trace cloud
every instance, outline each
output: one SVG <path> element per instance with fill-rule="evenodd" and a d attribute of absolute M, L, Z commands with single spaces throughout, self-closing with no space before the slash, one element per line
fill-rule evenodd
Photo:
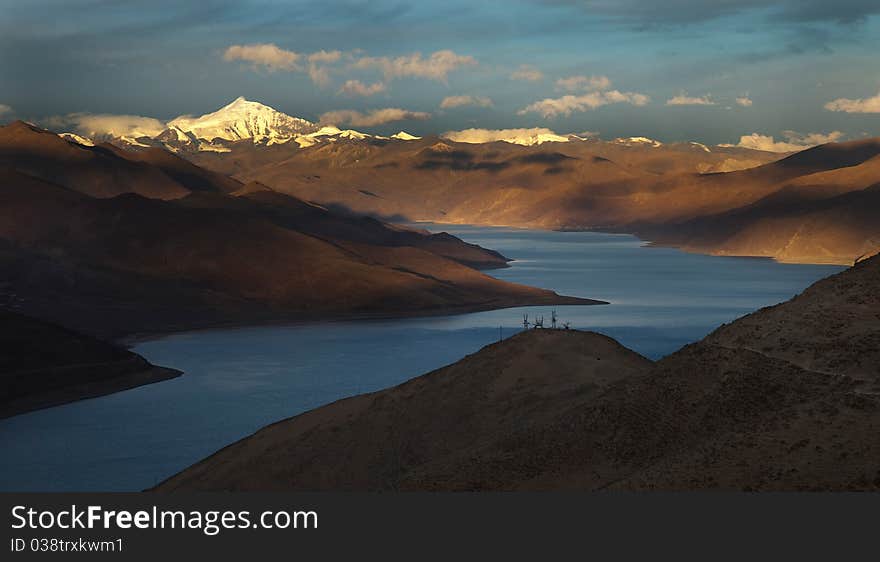
<path fill-rule="evenodd" d="M 338 62 L 342 57 L 342 52 L 338 50 L 328 51 L 322 50 L 309 54 L 307 57 L 309 63 L 307 72 L 313 83 L 321 87 L 327 87 L 331 81 L 328 68 L 324 66 L 319 66 L 319 63 L 329 64 Z"/>
<path fill-rule="evenodd" d="M 791 130 L 782 132 L 783 141 L 776 141 L 773 136 L 754 133 L 742 136 L 737 146 L 745 148 L 775 152 L 792 152 L 831 142 L 835 142 L 843 138 L 844 134 L 840 131 L 833 131 L 829 133 L 815 133 L 801 134 Z"/>
<path fill-rule="evenodd" d="M 696 97 L 688 96 L 686 92 L 684 92 L 666 101 L 666 105 L 671 106 L 694 105 L 715 105 L 708 94 L 700 97 Z"/>
<path fill-rule="evenodd" d="M 593 92 L 582 95 L 568 95 L 558 98 L 548 98 L 532 103 L 518 112 L 519 116 L 531 112 L 538 113 L 546 118 L 562 115 L 567 116 L 576 111 L 581 112 L 595 109 L 602 106 L 619 103 L 626 103 L 638 106 L 646 105 L 651 99 L 647 96 L 639 93 L 627 92 L 621 92 L 617 90 Z"/>
<path fill-rule="evenodd" d="M 526 81 L 539 81 L 543 79 L 543 73 L 538 69 L 530 65 L 523 64 L 519 66 L 517 70 L 510 74 L 510 79 Z"/>
<path fill-rule="evenodd" d="M 222 58 L 227 61 L 242 61 L 249 62 L 256 66 L 261 66 L 270 71 L 285 70 L 292 71 L 300 69 L 299 61 L 303 56 L 298 53 L 282 49 L 271 43 L 264 44 L 234 45 L 227 48 Z"/>
<path fill-rule="evenodd" d="M 450 50 L 441 50 L 433 53 L 427 58 L 418 53 L 393 58 L 387 57 L 364 57 L 357 60 L 352 64 L 353 68 L 362 69 L 377 68 L 382 71 L 387 79 L 402 77 L 417 77 L 446 82 L 448 73 L 464 66 L 472 66 L 478 64 L 472 56 L 460 55 Z"/>
<path fill-rule="evenodd" d="M 14 109 L 10 106 L 5 104 L 0 104 L 0 116 L 7 114 L 12 114 Z"/>
<path fill-rule="evenodd" d="M 753 105 L 753 101 L 746 95 L 747 96 L 736 97 L 735 102 L 739 105 L 743 107 L 750 107 Z"/>
<path fill-rule="evenodd" d="M 254 67 L 263 68 L 269 71 L 285 71 L 296 72 L 305 70 L 314 84 L 325 88 L 330 82 L 329 69 L 325 65 L 335 63 L 342 59 L 343 53 L 338 50 L 327 51 L 321 50 L 307 55 L 283 49 L 272 43 L 264 44 L 234 45 L 227 48 L 222 58 L 227 61 L 239 61 L 250 62 Z M 308 61 L 307 67 L 303 68 L 302 61 Z"/>
<path fill-rule="evenodd" d="M 319 121 L 324 124 L 348 124 L 356 127 L 360 126 L 365 127 L 375 126 L 394 121 L 409 120 L 426 120 L 432 118 L 430 113 L 414 111 L 397 108 L 372 109 L 365 114 L 361 112 L 353 110 L 339 110 L 327 112 L 323 114 L 319 117 Z"/>
<path fill-rule="evenodd" d="M 853 113 L 880 113 L 880 93 L 872 97 L 857 99 L 839 98 L 825 104 L 824 108 L 830 111 Z"/>
<path fill-rule="evenodd" d="M 557 89 L 573 92 L 574 91 L 591 91 L 606 90 L 611 87 L 611 82 L 609 78 L 605 76 L 590 76 L 576 75 L 564 78 L 560 78 L 556 82 Z"/>
<path fill-rule="evenodd" d="M 567 141 L 568 138 L 557 134 L 549 128 L 524 128 L 502 129 L 495 130 L 487 129 L 472 128 L 459 131 L 449 131 L 440 136 L 456 142 L 471 143 L 483 143 L 501 141 L 518 144 L 532 144 L 531 140 L 539 136 L 549 137 L 553 140 Z"/>
<path fill-rule="evenodd" d="M 324 67 L 320 67 L 314 63 L 309 63 L 308 74 L 313 83 L 321 87 L 327 87 L 331 81 L 328 69 Z"/>
<path fill-rule="evenodd" d="M 97 114 L 81 113 L 73 113 L 65 115 L 49 117 L 44 123 L 53 130 L 71 130 L 76 133 L 91 138 L 98 138 L 110 136 L 118 137 L 125 136 L 136 138 L 142 136 L 154 136 L 166 128 L 165 123 L 154 118 L 132 115 Z"/>
<path fill-rule="evenodd" d="M 359 80 L 347 80 L 339 89 L 338 94 L 353 96 L 360 96 L 365 97 L 386 91 L 386 87 L 384 83 L 378 82 L 369 85 L 364 83 Z"/>
<path fill-rule="evenodd" d="M 493 101 L 487 97 L 464 95 L 446 97 L 441 101 L 440 106 L 441 109 L 446 109 L 464 106 L 491 107 L 493 105 Z"/>
<path fill-rule="evenodd" d="M 329 51 L 322 50 L 309 54 L 307 58 L 309 62 L 332 63 L 338 62 L 342 57 L 342 52 L 338 50 Z"/>

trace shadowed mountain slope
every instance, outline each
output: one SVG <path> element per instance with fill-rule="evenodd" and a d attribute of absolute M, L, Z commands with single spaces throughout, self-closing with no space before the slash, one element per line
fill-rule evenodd
<path fill-rule="evenodd" d="M 5 310 L 0 309 L 0 418 L 78 400 L 102 395 L 179 376 L 179 371 L 154 366 L 141 357 L 119 346 L 111 344 L 44 322 Z"/>
<path fill-rule="evenodd" d="M 0 128 L 0 167 L 8 168 L 96 197 L 110 197 L 125 193 L 137 193 L 147 197 L 162 199 L 175 199 L 196 191 L 230 192 L 238 188 L 240 183 L 220 174 L 201 169 L 185 160 L 160 149 L 152 149 L 142 152 L 129 152 L 108 144 L 86 146 L 66 140 L 53 133 L 19 121 Z"/>
<path fill-rule="evenodd" d="M 0 237 L 7 243 L 2 280 L 17 292 L 28 312 L 91 332 L 105 334 L 99 318 L 117 334 L 161 329 L 163 316 L 153 306 L 157 300 L 168 314 L 164 327 L 173 329 L 216 324 L 220 318 L 229 323 L 272 320 L 448 312 L 550 302 L 591 304 L 595 301 L 559 297 L 552 292 L 499 281 L 453 260 L 497 267 L 505 264 L 503 256 L 451 238 L 398 229 L 375 221 L 337 215 L 281 194 L 251 193 L 238 198 L 219 194 L 197 194 L 175 202 L 149 199 L 130 193 L 102 200 L 8 169 L 0 176 Z M 71 311 L 82 303 L 95 303 L 96 310 L 82 319 Z M 182 314 L 173 303 L 192 299 Z M 79 278 L 98 279 L 94 284 L 70 281 Z M 57 274 L 45 273 L 47 259 Z M 271 205 L 259 200 L 270 196 Z"/>

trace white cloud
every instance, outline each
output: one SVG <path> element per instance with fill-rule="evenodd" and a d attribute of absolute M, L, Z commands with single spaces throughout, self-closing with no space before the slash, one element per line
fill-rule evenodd
<path fill-rule="evenodd" d="M 308 74 L 313 83 L 321 87 L 327 87 L 331 82 L 329 71 L 326 66 L 319 66 L 319 63 L 324 64 L 330 64 L 338 62 L 342 57 L 342 52 L 338 50 L 329 51 L 321 50 L 307 55 L 308 63 Z"/>
<path fill-rule="evenodd" d="M 299 60 L 303 58 L 301 54 L 283 49 L 272 43 L 265 44 L 233 45 L 227 48 L 222 58 L 227 61 L 242 61 L 249 62 L 256 66 L 261 66 L 270 71 L 285 70 L 291 71 L 300 69 Z"/>
<path fill-rule="evenodd" d="M 775 152 L 792 152 L 831 142 L 835 142 L 843 138 L 844 134 L 840 131 L 833 131 L 829 133 L 811 133 L 803 134 L 788 130 L 781 133 L 784 140 L 776 141 L 773 136 L 756 133 L 742 136 L 737 146 L 745 148 Z"/>
<path fill-rule="evenodd" d="M 132 115 L 95 114 L 81 113 L 72 113 L 67 115 L 51 117 L 45 121 L 47 126 L 56 130 L 71 130 L 80 135 L 91 138 L 99 138 L 109 136 L 119 137 L 124 136 L 136 138 L 142 136 L 154 136 L 166 128 L 165 123 L 154 118 Z"/>
<path fill-rule="evenodd" d="M 341 94 L 351 96 L 361 96 L 365 97 L 386 91 L 386 87 L 384 83 L 378 82 L 371 84 L 366 84 L 358 80 L 347 80 L 339 89 L 338 94 Z"/>
<path fill-rule="evenodd" d="M 13 109 L 11 106 L 4 104 L 0 104 L 0 116 L 13 113 Z"/>
<path fill-rule="evenodd" d="M 327 112 L 321 115 L 319 119 L 322 124 L 348 124 L 356 127 L 360 126 L 367 127 L 379 125 L 390 122 L 405 120 L 426 120 L 432 117 L 430 113 L 414 111 L 397 108 L 384 108 L 380 109 L 369 110 L 366 114 L 355 110 L 339 110 Z"/>
<path fill-rule="evenodd" d="M 743 107 L 750 107 L 753 105 L 753 101 L 746 95 L 746 96 L 737 97 L 735 101 L 739 105 Z"/>
<path fill-rule="evenodd" d="M 511 73 L 510 78 L 514 80 L 531 81 L 539 81 L 543 79 L 543 73 L 538 69 L 530 65 L 524 65 L 519 65 L 518 69 Z"/>
<path fill-rule="evenodd" d="M 570 138 L 558 134 L 547 128 L 520 128 L 492 130 L 488 129 L 471 128 L 459 131 L 448 131 L 441 136 L 455 142 L 472 143 L 476 144 L 499 141 L 517 144 L 527 145 L 540 144 L 544 142 L 567 142 Z"/>
<path fill-rule="evenodd" d="M 851 113 L 880 113 L 880 93 L 872 97 L 856 99 L 840 98 L 836 99 L 825 104 L 825 109 L 832 111 Z"/>
<path fill-rule="evenodd" d="M 308 74 L 313 83 L 321 87 L 325 87 L 328 86 L 331 80 L 329 74 L 328 68 L 319 66 L 315 62 L 310 62 L 308 68 Z"/>
<path fill-rule="evenodd" d="M 715 105 L 708 94 L 700 97 L 688 96 L 686 92 L 684 92 L 666 101 L 666 105 L 670 106 L 693 105 Z"/>
<path fill-rule="evenodd" d="M 446 97 L 441 101 L 440 106 L 441 109 L 446 109 L 464 106 L 491 107 L 493 105 L 493 101 L 487 97 L 464 95 Z"/>
<path fill-rule="evenodd" d="M 375 57 L 361 56 L 362 51 L 356 49 L 346 54 L 339 50 L 320 50 L 309 54 L 299 53 L 281 48 L 273 43 L 256 43 L 254 44 L 229 46 L 224 52 L 223 59 L 227 61 L 241 61 L 251 63 L 253 67 L 273 71 L 306 72 L 314 83 L 322 87 L 329 86 L 331 73 L 339 70 L 338 64 L 343 60 L 352 61 L 349 66 L 356 69 L 378 69 L 385 74 L 386 80 L 399 77 L 410 76 L 426 78 L 445 82 L 450 72 L 464 66 L 477 65 L 477 60 L 470 56 L 457 54 L 451 50 L 439 50 L 426 57 L 419 53 L 396 57 Z"/>
<path fill-rule="evenodd" d="M 305 70 L 313 82 L 319 86 L 324 87 L 330 84 L 329 70 L 326 65 L 338 62 L 342 59 L 343 53 L 338 50 L 329 51 L 321 50 L 307 55 L 283 49 L 272 43 L 265 44 L 233 45 L 227 48 L 223 56 L 224 60 L 250 62 L 254 67 L 263 68 L 269 71 L 285 71 L 296 72 Z M 304 61 L 309 62 L 305 68 L 300 63 Z"/>
<path fill-rule="evenodd" d="M 477 61 L 471 56 L 457 54 L 449 49 L 433 52 L 427 59 L 418 53 L 393 58 L 387 57 L 364 57 L 359 59 L 352 64 L 353 68 L 362 69 L 377 68 L 382 71 L 387 79 L 402 77 L 417 77 L 446 82 L 448 73 L 461 67 L 477 65 Z"/>
<path fill-rule="evenodd" d="M 647 96 L 639 93 L 627 92 L 621 92 L 617 90 L 593 92 L 582 95 L 568 95 L 557 98 L 548 98 L 533 103 L 517 112 L 521 115 L 531 112 L 538 113 L 546 118 L 562 115 L 567 116 L 576 111 L 581 112 L 595 109 L 602 106 L 619 103 L 626 103 L 638 106 L 646 105 L 651 99 Z"/>
<path fill-rule="evenodd" d="M 342 52 L 338 50 L 329 51 L 322 50 L 309 54 L 308 57 L 309 62 L 332 63 L 338 62 L 342 57 Z"/>
<path fill-rule="evenodd" d="M 609 78 L 605 76 L 590 76 L 576 75 L 559 79 L 555 82 L 558 89 L 571 92 L 576 91 L 593 91 L 606 90 L 611 87 L 611 82 Z"/>

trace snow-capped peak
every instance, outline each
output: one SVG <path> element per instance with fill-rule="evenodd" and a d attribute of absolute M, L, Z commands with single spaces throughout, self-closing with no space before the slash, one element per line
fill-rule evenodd
<path fill-rule="evenodd" d="M 177 129 L 201 139 L 210 140 L 217 138 L 232 141 L 247 139 L 261 140 L 272 139 L 288 139 L 304 133 L 310 133 L 316 129 L 315 125 L 307 120 L 287 115 L 261 103 L 250 101 L 241 96 L 230 103 L 214 112 L 197 117 L 179 116 L 168 123 L 168 127 Z"/>
<path fill-rule="evenodd" d="M 635 136 L 636 137 L 620 138 L 615 139 L 611 142 L 628 146 L 644 146 L 659 147 L 663 145 L 661 142 L 647 137 Z"/>
<path fill-rule="evenodd" d="M 85 146 L 93 146 L 96 144 L 91 140 L 81 136 L 75 133 L 68 132 L 58 134 L 58 136 L 70 142 L 73 142 Z"/>
<path fill-rule="evenodd" d="M 341 130 L 337 127 L 333 125 L 326 125 L 316 131 L 304 136 L 312 138 L 323 137 L 333 137 L 360 140 L 372 137 L 372 135 L 358 131 L 349 129 Z"/>
<path fill-rule="evenodd" d="M 408 133 L 404 131 L 399 131 L 398 133 L 391 135 L 391 138 L 399 140 L 407 141 L 414 140 L 420 140 L 422 137 L 415 136 Z"/>

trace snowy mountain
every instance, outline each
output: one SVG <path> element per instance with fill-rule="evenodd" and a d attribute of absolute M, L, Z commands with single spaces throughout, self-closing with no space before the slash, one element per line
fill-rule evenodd
<path fill-rule="evenodd" d="M 246 143 L 264 147 L 287 145 L 293 148 L 307 148 L 315 145 L 340 141 L 350 142 L 371 141 L 417 141 L 423 138 L 402 131 L 386 137 L 349 129 L 341 129 L 331 124 L 317 124 L 301 118 L 288 115 L 264 104 L 239 97 L 214 112 L 198 116 L 182 115 L 166 123 L 165 128 L 158 133 L 145 134 L 140 130 L 122 137 L 109 134 L 88 138 L 75 133 L 60 133 L 67 140 L 88 146 L 98 142 L 110 142 L 126 149 L 139 150 L 151 147 L 161 147 L 176 153 L 209 152 L 231 152 L 234 143 Z M 500 141 L 525 146 L 533 146 L 548 143 L 587 142 L 606 142 L 631 147 L 664 147 L 660 141 L 638 136 L 602 141 L 593 135 L 559 134 L 549 128 L 537 128 L 486 129 L 474 128 L 443 133 L 441 137 L 457 142 L 480 144 Z M 692 142 L 669 145 L 710 152 L 709 148 L 699 143 Z"/>
<path fill-rule="evenodd" d="M 385 138 L 349 129 L 340 129 L 332 125 L 319 126 L 307 120 L 291 116 L 263 104 L 240 97 L 225 106 L 213 112 L 198 117 L 180 116 L 168 122 L 165 129 L 153 136 L 121 137 L 110 139 L 116 144 L 125 148 L 136 149 L 153 146 L 163 147 L 173 152 L 230 152 L 230 144 L 248 140 L 257 145 L 268 146 L 288 144 L 304 148 L 323 142 L 334 142 L 340 139 L 352 140 L 381 139 Z M 80 141 L 70 136 L 69 140 Z"/>
<path fill-rule="evenodd" d="M 645 137 L 640 137 L 615 138 L 612 142 L 618 144 L 635 147 L 638 146 L 645 146 L 657 148 L 663 145 L 663 143 L 659 141 Z"/>
<path fill-rule="evenodd" d="M 197 117 L 185 116 L 178 117 L 168 123 L 168 127 L 204 140 L 211 141 L 218 139 L 233 141 L 252 139 L 256 142 L 264 142 L 283 139 L 288 140 L 298 135 L 314 132 L 317 128 L 314 124 L 304 119 L 290 116 L 260 103 L 247 100 L 243 97 L 239 97 L 229 104 L 214 112 Z"/>
<path fill-rule="evenodd" d="M 498 141 L 527 146 L 538 145 L 549 142 L 568 142 L 577 138 L 573 135 L 560 135 L 549 129 L 541 128 L 502 129 L 496 130 L 472 128 L 459 131 L 451 131 L 444 133 L 443 137 L 453 141 L 475 144 L 479 144 Z"/>

